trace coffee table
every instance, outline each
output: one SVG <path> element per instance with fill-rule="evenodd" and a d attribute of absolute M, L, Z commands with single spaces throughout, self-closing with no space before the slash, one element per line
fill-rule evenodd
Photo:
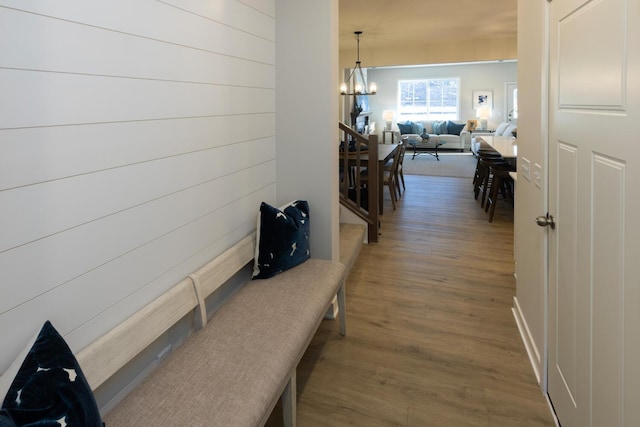
<path fill-rule="evenodd" d="M 411 139 L 407 136 L 403 136 L 402 139 L 405 144 L 410 144 L 413 148 L 413 152 L 412 159 L 414 159 L 418 154 L 423 153 L 431 155 L 435 157 L 439 162 L 438 148 L 447 142 L 439 140 L 434 141 L 434 147 L 433 151 L 417 151 L 417 142 L 415 139 Z M 427 148 L 424 149 L 427 150 Z"/>

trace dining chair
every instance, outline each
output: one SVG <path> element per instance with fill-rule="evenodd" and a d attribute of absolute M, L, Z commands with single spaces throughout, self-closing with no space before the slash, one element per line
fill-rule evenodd
<path fill-rule="evenodd" d="M 406 190 L 403 173 L 403 162 L 407 144 L 401 141 L 398 148 L 399 153 L 397 161 L 397 168 L 394 164 L 396 161 L 395 156 L 387 162 L 384 166 L 384 170 L 387 172 L 391 172 L 395 167 L 394 179 L 397 192 L 396 201 L 400 198 L 403 190 Z M 402 190 L 400 185 L 400 184 L 402 184 Z"/>
<path fill-rule="evenodd" d="M 494 164 L 490 166 L 490 172 L 493 178 L 490 186 L 489 193 L 485 207 L 485 212 L 489 212 L 489 222 L 492 222 L 494 217 L 495 207 L 499 198 L 499 193 L 502 193 L 504 200 L 513 202 L 513 179 L 509 173 L 513 171 L 509 165 L 499 164 Z"/>
<path fill-rule="evenodd" d="M 398 199 L 396 194 L 397 180 L 397 172 L 400 161 L 400 156 L 402 145 L 395 150 L 392 162 L 389 163 L 390 166 L 387 170 L 386 166 L 383 170 L 383 180 L 382 184 L 388 187 L 392 204 L 393 209 L 396 210 L 396 203 Z M 364 184 L 368 184 L 368 169 L 366 169 L 361 172 L 361 180 Z"/>

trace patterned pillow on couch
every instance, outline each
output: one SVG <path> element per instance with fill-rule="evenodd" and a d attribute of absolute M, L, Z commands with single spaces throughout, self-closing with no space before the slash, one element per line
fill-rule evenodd
<path fill-rule="evenodd" d="M 447 121 L 434 121 L 432 125 L 433 131 L 433 133 L 437 135 L 446 134 L 447 132 Z"/>

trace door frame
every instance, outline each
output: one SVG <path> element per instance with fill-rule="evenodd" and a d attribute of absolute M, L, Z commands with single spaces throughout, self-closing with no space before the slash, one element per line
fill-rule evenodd
<path fill-rule="evenodd" d="M 542 148 L 542 157 L 546 162 L 544 170 L 545 175 L 543 192 L 544 208 L 545 212 L 540 212 L 541 216 L 548 212 L 549 206 L 549 136 L 550 130 L 549 126 L 550 120 L 549 115 L 550 110 L 549 106 L 550 98 L 550 54 L 551 50 L 550 41 L 550 14 L 551 0 L 545 2 L 544 14 L 543 33 L 543 68 L 545 72 L 542 78 L 543 85 L 542 90 L 541 121 L 543 142 L 541 140 Z M 543 350 L 541 384 L 542 390 L 551 408 L 553 408 L 548 392 L 549 347 L 549 310 L 550 296 L 549 285 L 550 281 L 549 256 L 549 231 L 547 231 L 543 244 L 544 250 L 546 256 L 542 267 L 544 271 L 543 276 L 545 280 L 543 286 L 543 299 L 544 303 L 543 314 Z"/>
<path fill-rule="evenodd" d="M 510 112 L 509 107 L 510 99 L 511 95 L 510 86 L 515 86 L 516 91 L 518 86 L 518 81 L 514 82 L 505 82 L 504 85 L 504 114 L 503 121 L 511 123 L 509 119 Z M 517 117 L 516 120 L 514 124 L 518 125 L 517 124 Z"/>

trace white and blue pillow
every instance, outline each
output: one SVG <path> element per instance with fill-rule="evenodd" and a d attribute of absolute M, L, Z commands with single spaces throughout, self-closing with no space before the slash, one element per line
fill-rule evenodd
<path fill-rule="evenodd" d="M 432 125 L 433 133 L 437 135 L 446 134 L 447 132 L 447 121 L 434 121 Z"/>
<path fill-rule="evenodd" d="M 310 234 L 309 209 L 308 202 L 301 200 L 296 200 L 278 209 L 264 202 L 261 203 L 258 217 L 256 249 L 252 279 L 266 279 L 300 264 L 310 258 L 309 238 Z"/>
<path fill-rule="evenodd" d="M 17 372 L 4 399 L 0 413 L 0 427 L 56 427 L 63 426 L 102 427 L 103 425 L 93 393 L 75 357 L 62 337 L 48 320 L 43 326 Z"/>

